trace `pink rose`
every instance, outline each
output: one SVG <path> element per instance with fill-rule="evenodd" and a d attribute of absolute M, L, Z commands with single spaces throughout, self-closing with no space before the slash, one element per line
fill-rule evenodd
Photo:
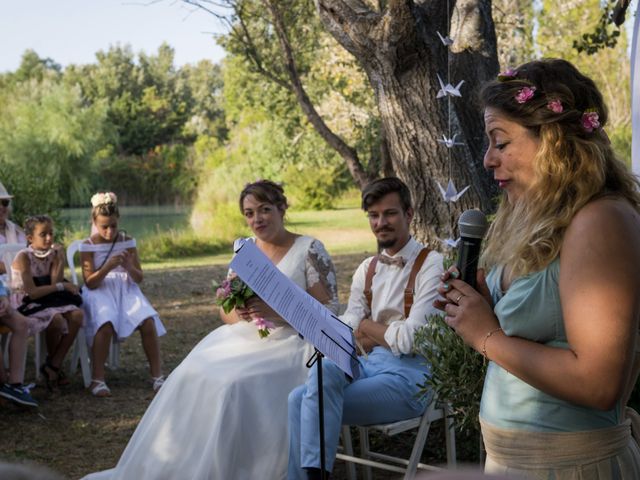
<path fill-rule="evenodd" d="M 530 100 L 534 95 L 536 89 L 535 85 L 531 87 L 524 87 L 516 94 L 515 98 L 518 103 L 523 104 Z"/>
<path fill-rule="evenodd" d="M 600 127 L 599 116 L 597 112 L 593 111 L 587 111 L 582 114 L 581 121 L 582 126 L 587 132 L 591 132 L 595 129 L 597 129 Z"/>
<path fill-rule="evenodd" d="M 562 113 L 563 111 L 563 106 L 560 100 L 556 99 L 551 101 L 547 103 L 547 108 L 555 113 Z"/>
<path fill-rule="evenodd" d="M 257 326 L 260 338 L 265 338 L 270 334 L 269 330 L 275 328 L 275 324 L 272 322 L 261 317 L 253 319 L 253 323 Z"/>

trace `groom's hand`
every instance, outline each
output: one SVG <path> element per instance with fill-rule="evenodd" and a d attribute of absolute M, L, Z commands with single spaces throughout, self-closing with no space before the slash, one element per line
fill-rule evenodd
<path fill-rule="evenodd" d="M 354 335 L 357 341 L 362 347 L 366 353 L 370 353 L 373 349 L 373 348 L 379 344 L 373 339 L 367 335 L 359 328 L 355 330 Z"/>

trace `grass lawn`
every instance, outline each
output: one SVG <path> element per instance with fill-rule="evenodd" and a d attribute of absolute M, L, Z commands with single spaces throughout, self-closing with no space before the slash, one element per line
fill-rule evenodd
<path fill-rule="evenodd" d="M 289 230 L 299 234 L 310 235 L 322 241 L 331 255 L 356 254 L 367 252 L 373 254 L 376 250 L 375 239 L 371 233 L 365 213 L 357 208 L 342 208 L 334 210 L 312 211 L 288 211 L 286 225 Z M 203 255 L 179 258 L 170 258 L 165 260 L 152 262 L 144 262 L 143 266 L 144 270 L 154 270 L 168 268 L 183 268 L 204 265 L 225 265 L 229 263 L 231 256 L 231 244 L 227 250 L 213 255 Z M 247 231 L 247 235 L 251 234 Z"/>

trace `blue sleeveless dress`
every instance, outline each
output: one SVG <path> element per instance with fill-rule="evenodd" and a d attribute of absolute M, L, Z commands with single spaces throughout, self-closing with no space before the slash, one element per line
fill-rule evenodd
<path fill-rule="evenodd" d="M 580 406 L 547 394 L 526 383 L 491 361 L 487 370 L 481 404 L 480 416 L 483 421 L 500 428 L 546 432 L 573 432 L 611 427 L 619 424 L 621 415 L 620 405 L 606 411 Z M 515 279 L 506 293 L 501 292 L 500 284 L 503 268 L 494 268 L 486 279 L 494 301 L 494 311 L 506 335 L 520 337 L 553 347 L 568 348 L 561 307 L 559 288 L 559 257 L 544 269 Z"/>

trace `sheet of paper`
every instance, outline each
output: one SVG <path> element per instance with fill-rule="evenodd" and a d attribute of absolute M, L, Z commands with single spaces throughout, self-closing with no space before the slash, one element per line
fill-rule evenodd
<path fill-rule="evenodd" d="M 248 240 L 234 244 L 237 253 L 229 266 L 254 292 L 308 341 L 312 344 L 324 355 L 335 363 L 350 377 L 355 378 L 359 376 L 357 357 L 351 329 L 334 316 L 327 308 L 288 278 L 258 249 L 253 241 Z"/>

